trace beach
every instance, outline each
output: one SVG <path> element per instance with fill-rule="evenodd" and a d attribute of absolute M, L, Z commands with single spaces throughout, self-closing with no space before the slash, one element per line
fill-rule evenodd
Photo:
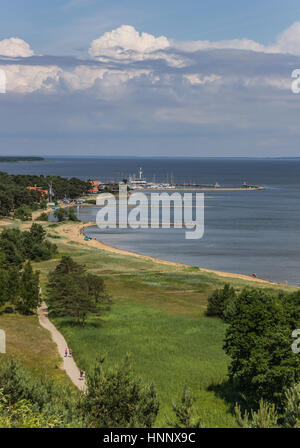
<path fill-rule="evenodd" d="M 92 226 L 96 226 L 94 222 L 85 223 L 79 222 L 81 223 L 67 223 L 59 225 L 55 230 L 57 233 L 71 242 L 75 242 L 84 246 L 88 246 L 92 247 L 119 255 L 135 257 L 138 258 L 151 261 L 156 263 L 176 267 L 191 267 L 191 265 L 165 260 L 154 257 L 144 255 L 130 251 L 123 250 L 106 244 L 98 240 L 92 239 L 89 241 L 85 241 L 84 237 L 86 233 L 86 229 Z M 221 277 L 240 279 L 250 281 L 256 283 L 273 284 L 277 284 L 277 283 L 241 274 L 212 270 L 200 267 L 199 270 L 205 272 L 217 275 Z"/>

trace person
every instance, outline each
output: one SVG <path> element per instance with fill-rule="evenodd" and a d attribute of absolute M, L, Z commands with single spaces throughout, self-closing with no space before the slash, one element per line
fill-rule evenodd
<path fill-rule="evenodd" d="M 65 357 L 69 356 L 68 355 L 68 349 L 66 346 L 65 353 Z"/>
<path fill-rule="evenodd" d="M 254 273 L 251 275 L 255 278 L 258 276 L 256 275 L 258 274 Z"/>
<path fill-rule="evenodd" d="M 72 350 L 73 349 L 69 348 L 69 356 L 72 357 Z"/>
<path fill-rule="evenodd" d="M 83 372 L 84 372 L 81 368 L 80 373 L 80 378 L 78 379 L 82 380 L 83 378 Z"/>
<path fill-rule="evenodd" d="M 82 374 L 82 379 L 85 379 L 85 371 L 83 369 Z"/>

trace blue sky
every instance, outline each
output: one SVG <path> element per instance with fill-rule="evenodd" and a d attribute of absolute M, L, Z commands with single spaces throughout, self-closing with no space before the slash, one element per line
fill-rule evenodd
<path fill-rule="evenodd" d="M 72 53 L 77 49 L 72 46 L 72 42 L 77 43 L 79 39 L 76 33 L 81 33 L 80 40 L 83 44 L 103 33 L 124 23 L 128 23 L 137 28 L 152 34 L 163 34 L 170 38 L 185 40 L 194 40 L 198 39 L 219 40 L 246 37 L 266 44 L 272 42 L 277 34 L 294 22 L 300 20 L 300 4 L 298 0 L 254 0 L 250 2 L 246 0 L 212 0 L 208 1 L 196 0 L 125 0 L 57 0 L 50 1 L 20 0 L 8 1 L 2 0 L 0 23 L 0 38 L 16 35 L 31 43 L 37 50 L 43 52 L 48 51 L 55 54 L 61 50 L 57 45 L 56 35 L 62 38 L 64 52 Z"/>
<path fill-rule="evenodd" d="M 0 94 L 0 154 L 29 154 L 151 155 L 232 156 L 290 156 L 299 155 L 300 134 L 299 129 L 300 97 L 291 93 L 291 71 L 300 67 L 300 2 L 295 0 L 226 1 L 222 0 L 198 1 L 158 0 L 54 0 L 50 2 L 31 0 L 2 1 L 0 24 L 0 68 L 6 77 L 6 94 Z"/>

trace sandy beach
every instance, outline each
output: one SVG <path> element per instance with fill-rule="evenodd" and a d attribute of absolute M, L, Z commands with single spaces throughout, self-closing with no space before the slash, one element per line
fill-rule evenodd
<path fill-rule="evenodd" d="M 56 232 L 70 241 L 78 243 L 84 246 L 88 246 L 116 254 L 121 255 L 139 258 L 157 263 L 175 267 L 190 267 L 192 266 L 180 263 L 156 258 L 117 248 L 103 243 L 103 242 L 96 240 L 84 241 L 84 233 L 88 227 L 95 226 L 94 222 L 85 223 L 79 222 L 81 223 L 66 223 L 61 225 L 55 229 Z M 268 284 L 278 284 L 269 281 L 241 274 L 199 268 L 203 272 L 212 273 L 221 277 L 232 278 L 247 280 L 252 282 Z"/>

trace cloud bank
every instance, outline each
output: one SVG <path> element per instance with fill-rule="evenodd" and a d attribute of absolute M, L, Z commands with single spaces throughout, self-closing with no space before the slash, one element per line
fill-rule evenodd
<path fill-rule="evenodd" d="M 204 145 L 206 150 L 217 146 L 228 153 L 232 146 L 250 153 L 276 147 L 279 152 L 289 144 L 300 145 L 300 132 L 298 122 L 300 111 L 300 97 L 291 93 L 291 71 L 300 67 L 300 23 L 297 22 L 280 34 L 272 45 L 267 46 L 248 39 L 239 39 L 217 42 L 202 41 L 184 42 L 175 42 L 164 36 L 157 37 L 147 33 L 139 33 L 133 26 L 124 25 L 102 35 L 91 42 L 86 58 L 35 55 L 29 44 L 21 39 L 11 38 L 0 41 L 0 69 L 5 71 L 7 82 L 6 95 L 0 95 L 0 144 L 6 138 L 10 142 L 20 136 L 23 145 L 32 144 L 40 136 L 39 143 L 43 148 L 55 140 L 55 148 L 60 143 L 62 150 L 66 141 L 72 138 L 72 150 L 83 141 L 85 145 L 90 141 L 91 148 L 98 148 L 100 140 L 112 149 L 117 138 L 122 146 L 124 141 L 134 153 L 151 151 L 154 146 L 160 156 L 169 145 L 171 153 L 181 155 L 182 145 L 194 148 L 194 155 L 198 154 L 196 150 Z"/>

